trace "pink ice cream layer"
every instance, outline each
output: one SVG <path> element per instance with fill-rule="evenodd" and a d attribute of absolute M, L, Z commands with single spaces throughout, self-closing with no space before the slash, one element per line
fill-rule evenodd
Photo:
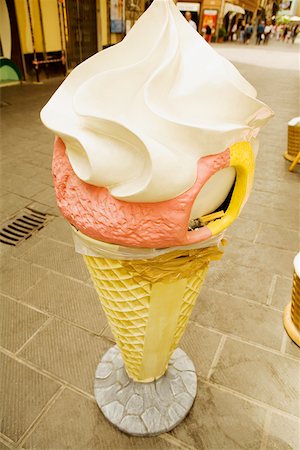
<path fill-rule="evenodd" d="M 74 172 L 68 158 L 65 145 L 60 138 L 56 138 L 54 145 L 54 152 L 52 169 L 57 202 L 63 216 L 77 229 L 86 235 L 97 240 L 130 247 L 161 248 L 191 244 L 206 240 L 211 236 L 211 231 L 205 226 L 196 230 L 188 231 L 189 221 L 193 204 L 203 186 L 210 177 L 218 171 L 230 165 L 230 149 L 218 154 L 202 157 L 198 162 L 197 178 L 193 186 L 182 194 L 170 200 L 154 203 L 135 203 L 122 201 L 112 197 L 107 188 L 97 187 L 86 183 L 80 180 Z"/>

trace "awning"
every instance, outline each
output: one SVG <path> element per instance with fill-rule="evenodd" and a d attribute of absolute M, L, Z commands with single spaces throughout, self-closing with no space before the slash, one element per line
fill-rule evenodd
<path fill-rule="evenodd" d="M 224 8 L 224 16 L 229 12 L 233 12 L 243 14 L 245 14 L 245 12 L 244 8 L 241 7 L 233 4 L 229 3 L 226 2 Z"/>

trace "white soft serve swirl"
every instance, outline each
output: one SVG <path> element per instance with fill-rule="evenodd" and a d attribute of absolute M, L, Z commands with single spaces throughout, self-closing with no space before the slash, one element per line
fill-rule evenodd
<path fill-rule="evenodd" d="M 216 53 L 188 23 L 171 0 L 155 0 L 120 44 L 98 53 L 81 64 L 69 75 L 42 110 L 41 117 L 44 124 L 63 139 L 73 169 L 79 178 L 90 184 L 107 188 L 114 197 L 131 202 L 158 202 L 176 197 L 192 186 L 196 178 L 197 162 L 202 156 L 221 152 L 235 142 L 255 139 L 260 127 L 272 116 L 272 111 L 256 98 L 256 91 L 239 73 L 233 65 Z M 230 168 L 218 173 L 207 183 L 194 205 L 192 217 L 198 217 L 215 209 L 226 198 L 234 179 L 234 170 Z"/>

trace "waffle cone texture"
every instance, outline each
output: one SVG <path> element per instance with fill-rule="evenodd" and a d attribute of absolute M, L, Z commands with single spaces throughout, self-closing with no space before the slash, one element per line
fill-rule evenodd
<path fill-rule="evenodd" d="M 128 261 L 116 260 L 97 257 L 83 256 L 98 294 L 112 331 L 122 355 L 128 375 L 134 380 L 140 382 L 149 382 L 160 377 L 165 373 L 170 358 L 184 332 L 206 274 L 210 259 L 219 259 L 223 253 L 214 247 L 209 250 L 204 249 L 173 253 L 148 260 Z"/>

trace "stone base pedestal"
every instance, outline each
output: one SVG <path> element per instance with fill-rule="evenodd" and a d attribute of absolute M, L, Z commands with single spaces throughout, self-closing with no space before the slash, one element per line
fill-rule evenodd
<path fill-rule="evenodd" d="M 169 431 L 175 427 L 185 418 L 192 406 L 196 396 L 197 386 L 197 378 L 193 363 L 181 349 L 176 349 L 171 357 L 166 374 L 159 379 L 149 383 L 141 383 L 133 381 L 127 375 L 119 349 L 115 345 L 106 353 L 97 367 L 94 388 L 96 400 L 104 416 L 114 425 L 124 432 L 132 435 L 143 436 L 153 436 Z"/>

